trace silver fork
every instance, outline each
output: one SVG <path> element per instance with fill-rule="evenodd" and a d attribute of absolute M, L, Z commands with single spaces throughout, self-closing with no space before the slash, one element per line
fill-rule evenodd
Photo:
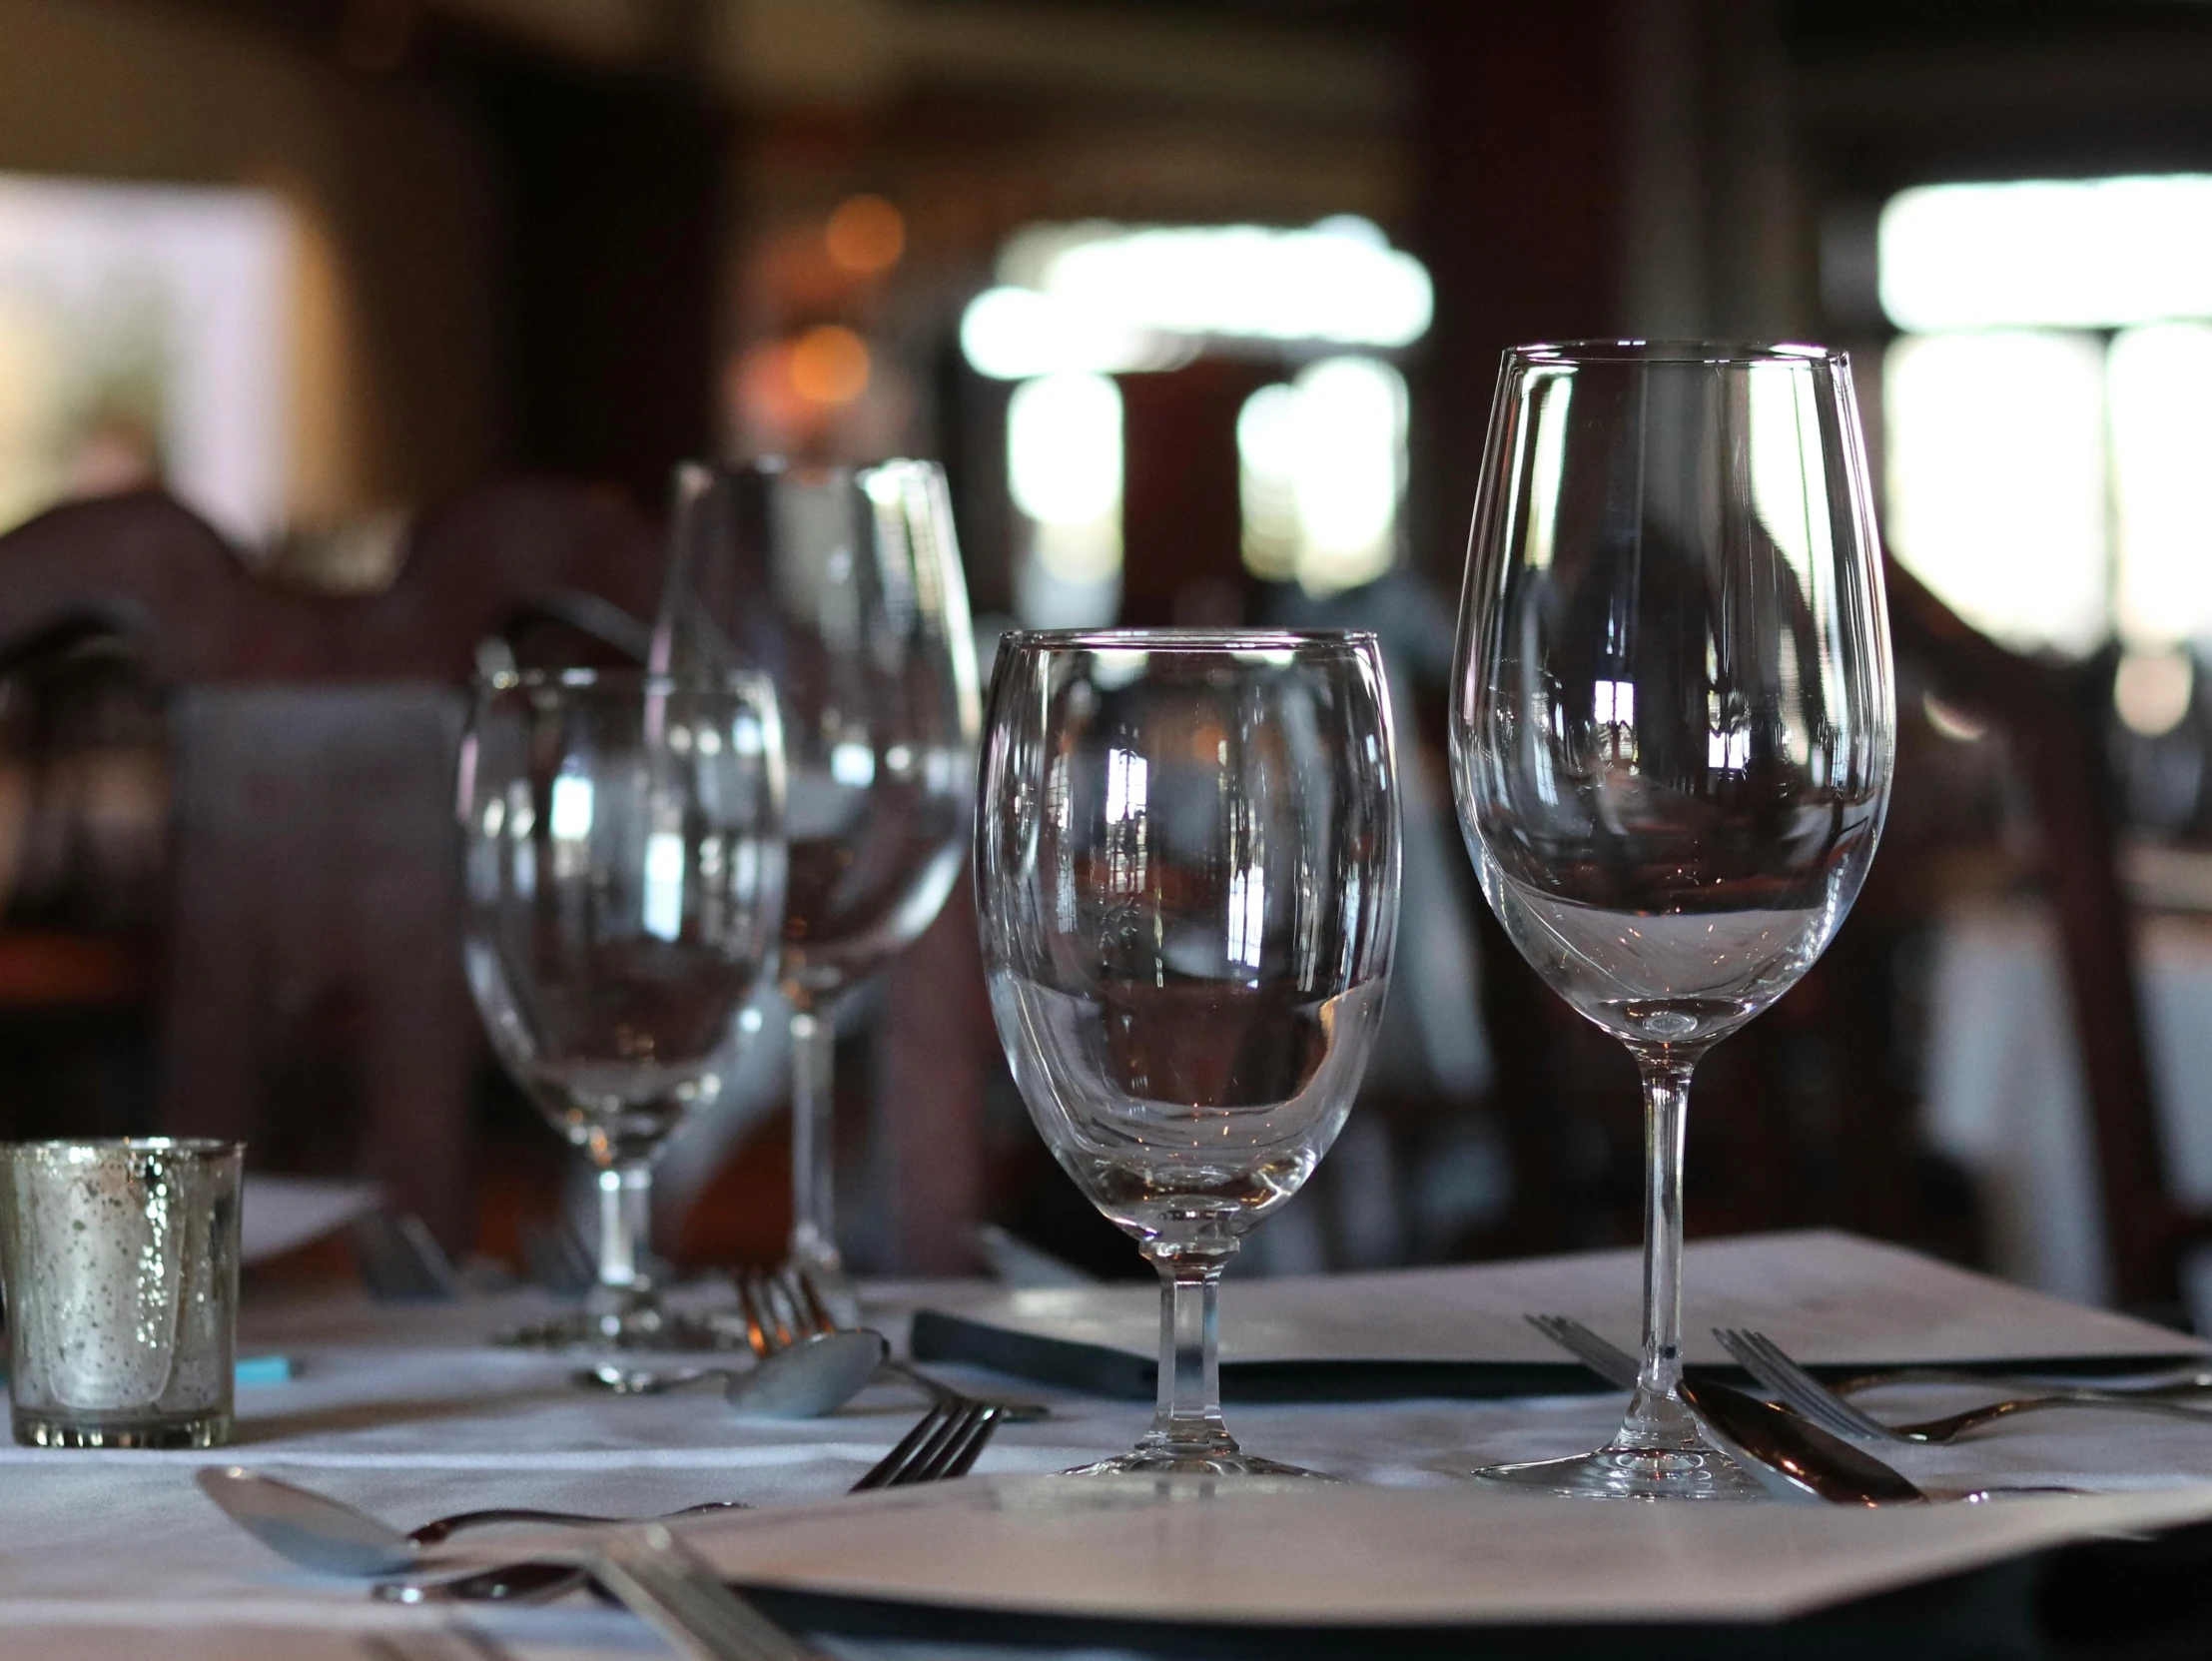
<path fill-rule="evenodd" d="M 996 1404 L 973 1402 L 957 1405 L 936 1403 L 883 1458 L 851 1486 L 852 1493 L 960 1478 L 971 1470 L 1006 1415 Z M 569 1592 L 589 1579 L 590 1570 L 562 1564 L 517 1563 L 444 1580 L 403 1579 L 379 1583 L 370 1594 L 385 1601 L 422 1602 L 545 1601 Z M 554 1513 L 510 1513 L 517 1520 L 571 1520 Z M 661 1527 L 661 1519 L 653 1519 L 637 1528 Z"/>
<path fill-rule="evenodd" d="M 765 1357 L 812 1336 L 840 1329 L 827 1299 L 806 1269 L 788 1267 L 772 1271 L 753 1269 L 740 1270 L 734 1277 L 747 1342 L 757 1356 Z M 994 1399 L 986 1403 L 903 1361 L 887 1357 L 879 1367 L 919 1388 L 933 1403 L 955 1407 L 986 1404 L 998 1407 L 1008 1422 L 1031 1422 L 1050 1417 L 1050 1408 L 1038 1403 Z"/>
<path fill-rule="evenodd" d="M 1750 1329 L 1715 1328 L 1715 1335 L 1728 1352 L 1778 1398 L 1833 1434 L 1897 1443 L 1945 1444 L 1977 1426 L 2019 1413 L 2061 1407 L 2084 1407 L 2151 1412 L 2206 1421 L 2212 1414 L 2169 1400 L 2109 1396 L 2088 1391 L 2063 1391 L 2005 1399 L 1960 1412 L 1894 1426 L 1876 1419 L 1824 1384 L 1764 1334 Z"/>

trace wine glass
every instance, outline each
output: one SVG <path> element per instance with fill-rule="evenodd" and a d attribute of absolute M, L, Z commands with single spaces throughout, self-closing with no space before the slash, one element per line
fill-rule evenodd
<path fill-rule="evenodd" d="M 465 839 L 466 973 L 496 1055 L 562 1134 L 594 1164 L 600 1219 L 597 1282 L 580 1318 L 530 1332 L 532 1340 L 638 1348 L 714 1342 L 665 1310 L 645 1256 L 653 1159 L 685 1114 L 720 1090 L 719 1067 L 757 985 L 775 974 L 784 882 L 782 738 L 773 691 L 758 674 L 689 677 L 573 670 L 502 675 L 479 684 L 460 756 L 457 802 Z"/>
<path fill-rule="evenodd" d="M 832 1115 L 835 1002 L 916 938 L 935 920 L 960 871 L 970 814 L 979 710 L 972 627 L 944 477 L 932 462 L 898 460 L 858 470 L 773 462 L 719 468 L 690 462 L 678 468 L 671 563 L 652 646 L 655 668 L 752 666 L 773 679 L 786 727 L 789 862 L 781 985 L 791 1011 L 794 1217 L 789 1258 L 841 1298 L 848 1295 L 833 1221 Z"/>
<path fill-rule="evenodd" d="M 1823 952 L 1855 896 L 1879 837 L 1891 774 L 1895 714 L 1885 606 L 1861 437 L 1845 355 L 1816 347 L 1594 342 L 1520 348 L 1505 356 L 1478 487 L 1450 712 L 1456 803 L 1483 891 L 1521 954 L 1578 1013 L 1629 1046 L 1642 1074 L 1648 1143 L 1642 1367 L 1621 1432 L 1597 1453 L 1477 1473 L 1560 1492 L 1647 1498 L 1756 1498 L 1764 1490 L 1710 1442 L 1679 1394 L 1683 1136 L 1691 1072 L 1703 1053 L 1777 1000 Z"/>
<path fill-rule="evenodd" d="M 1221 1422 L 1214 1308 L 1218 1279 L 1240 1237 L 1299 1190 L 1342 1127 L 1380 1020 L 1392 950 L 1399 878 L 1399 814 L 1388 700 L 1376 640 L 1367 633 L 1111 631 L 1009 634 L 998 654 L 977 816 L 979 914 L 995 1019 L 1018 1086 L 1053 1155 L 1097 1208 L 1135 1240 L 1162 1277 L 1157 1416 L 1134 1450 L 1087 1470 L 1303 1474 L 1241 1452 Z"/>

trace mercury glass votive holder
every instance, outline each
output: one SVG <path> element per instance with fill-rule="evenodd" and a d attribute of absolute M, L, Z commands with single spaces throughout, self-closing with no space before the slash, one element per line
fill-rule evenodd
<path fill-rule="evenodd" d="M 74 1447 L 206 1447 L 226 1442 L 232 1426 L 242 1144 L 153 1138 L 0 1145 L 0 1268 L 4 1268 L 13 1430 L 20 1444 Z"/>

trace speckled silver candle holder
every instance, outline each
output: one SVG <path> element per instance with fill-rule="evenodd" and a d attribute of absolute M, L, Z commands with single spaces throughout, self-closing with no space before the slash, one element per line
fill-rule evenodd
<path fill-rule="evenodd" d="M 205 1447 L 229 1440 L 232 1420 L 242 1145 L 211 1141 L 132 1139 L 0 1146 L 0 1266 L 4 1266 L 14 1435 L 23 1444 L 75 1447 Z"/>

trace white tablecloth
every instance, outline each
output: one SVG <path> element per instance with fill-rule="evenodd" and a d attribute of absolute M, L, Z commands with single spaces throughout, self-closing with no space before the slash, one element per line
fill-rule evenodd
<path fill-rule="evenodd" d="M 438 1614 L 369 1602 L 360 1585 L 293 1570 L 228 1522 L 190 1482 L 193 1469 L 218 1459 L 267 1470 L 364 1506 L 403 1527 L 452 1510 L 501 1503 L 643 1515 L 719 1498 L 760 1504 L 837 1494 L 890 1447 L 918 1412 L 912 1397 L 885 1386 L 828 1420 L 783 1422 L 737 1417 L 711 1392 L 617 1399 L 573 1388 L 571 1360 L 484 1345 L 479 1336 L 538 1307 L 519 1297 L 400 1309 L 352 1301 L 247 1313 L 246 1348 L 283 1348 L 302 1368 L 294 1382 L 241 1391 L 238 1445 L 219 1454 L 0 1449 L 0 1653 L 46 1661 L 146 1661 L 156 1632 L 162 1659 L 361 1656 L 363 1637 L 379 1628 L 435 1625 Z M 1611 1396 L 1496 1402 L 1428 1401 L 1230 1409 L 1232 1427 L 1249 1448 L 1367 1482 L 1440 1485 L 1471 1464 L 1573 1452 L 1603 1439 L 1621 1405 Z M 2123 1415 L 2054 1413 L 2019 1419 L 1954 1450 L 1912 1450 L 1898 1462 L 1928 1481 L 2054 1482 L 2109 1487 L 2163 1487 L 2212 1478 L 2212 1428 Z M 1049 1472 L 1127 1446 L 1148 1421 L 1147 1407 L 1021 1387 L 1054 1402 L 1052 1420 L 1003 1429 L 979 1469 Z M 664 1653 L 628 1616 L 583 1602 L 470 1616 L 522 1658 Z M 871 1300 L 872 1316 L 895 1329 L 922 1288 L 903 1288 Z M 939 1285 L 925 1291 L 937 1303 L 960 1302 L 965 1288 Z M 1012 1384 L 946 1368 L 973 1385 Z M 1897 1396 L 1932 1403 L 1945 1398 L 1920 1390 Z"/>

